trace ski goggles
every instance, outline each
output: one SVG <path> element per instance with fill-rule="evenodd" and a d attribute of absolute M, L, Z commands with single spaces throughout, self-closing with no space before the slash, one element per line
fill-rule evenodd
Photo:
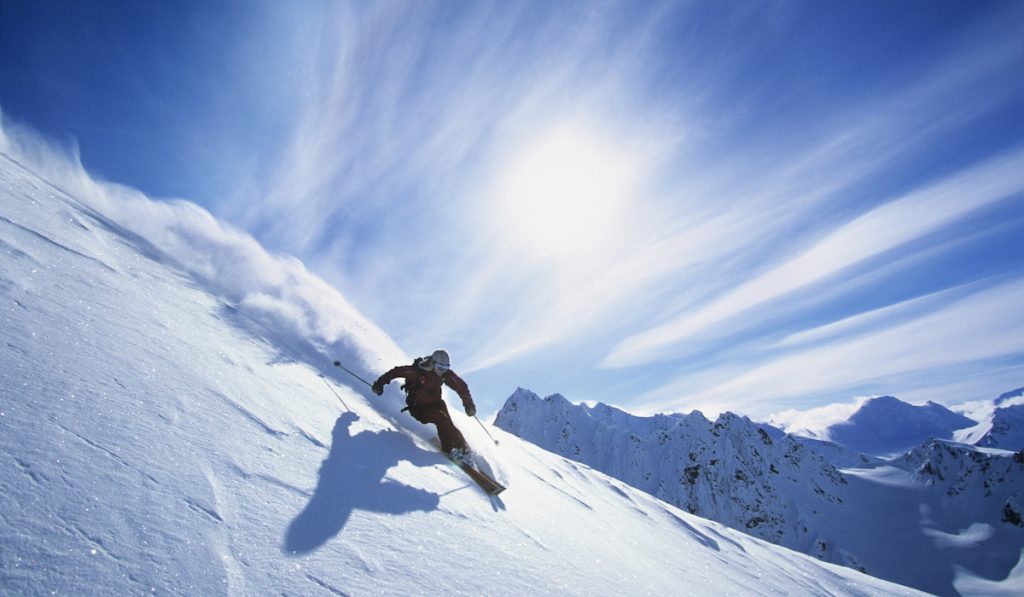
<path fill-rule="evenodd" d="M 433 365 L 435 370 L 440 374 L 450 370 L 450 365 L 438 362 L 434 362 Z"/>

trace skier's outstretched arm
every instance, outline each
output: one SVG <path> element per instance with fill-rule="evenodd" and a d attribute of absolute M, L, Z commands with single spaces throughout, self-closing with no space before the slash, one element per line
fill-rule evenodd
<path fill-rule="evenodd" d="M 456 392 L 459 396 L 462 402 L 467 415 L 475 417 L 476 409 L 467 383 L 453 371 L 449 371 L 445 378 L 445 384 Z"/>
<path fill-rule="evenodd" d="M 396 378 L 400 377 L 407 378 L 412 372 L 412 367 L 407 365 L 403 366 L 398 366 L 393 368 L 379 377 L 372 386 L 372 389 L 375 394 L 380 395 L 383 393 L 384 386 L 386 385 Z"/>

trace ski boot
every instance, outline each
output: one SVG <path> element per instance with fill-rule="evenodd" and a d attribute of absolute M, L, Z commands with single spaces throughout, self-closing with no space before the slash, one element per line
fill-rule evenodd
<path fill-rule="evenodd" d="M 457 464 L 466 464 L 471 466 L 475 465 L 472 452 L 467 448 L 454 448 L 448 452 L 448 458 Z"/>

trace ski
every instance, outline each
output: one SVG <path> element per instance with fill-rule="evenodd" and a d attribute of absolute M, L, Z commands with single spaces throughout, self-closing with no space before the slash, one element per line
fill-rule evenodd
<path fill-rule="evenodd" d="M 488 475 L 472 465 L 465 462 L 456 460 L 449 457 L 449 461 L 460 468 L 484 490 L 488 495 L 497 496 L 507 488 L 495 480 Z M 440 450 L 440 445 L 438 441 L 434 440 L 433 444 Z"/>
<path fill-rule="evenodd" d="M 481 471 L 464 462 L 451 461 L 465 472 L 469 476 L 489 495 L 497 496 L 507 488 Z"/>

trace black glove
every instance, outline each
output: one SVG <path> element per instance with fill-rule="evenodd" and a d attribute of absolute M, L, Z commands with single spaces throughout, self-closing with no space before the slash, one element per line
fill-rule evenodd
<path fill-rule="evenodd" d="M 475 405 L 471 404 L 469 404 L 465 409 L 467 416 L 473 417 L 476 413 L 476 409 Z"/>
<path fill-rule="evenodd" d="M 372 388 L 373 393 L 379 396 L 383 394 L 384 388 L 383 384 L 379 380 L 373 384 L 371 390 Z"/>

